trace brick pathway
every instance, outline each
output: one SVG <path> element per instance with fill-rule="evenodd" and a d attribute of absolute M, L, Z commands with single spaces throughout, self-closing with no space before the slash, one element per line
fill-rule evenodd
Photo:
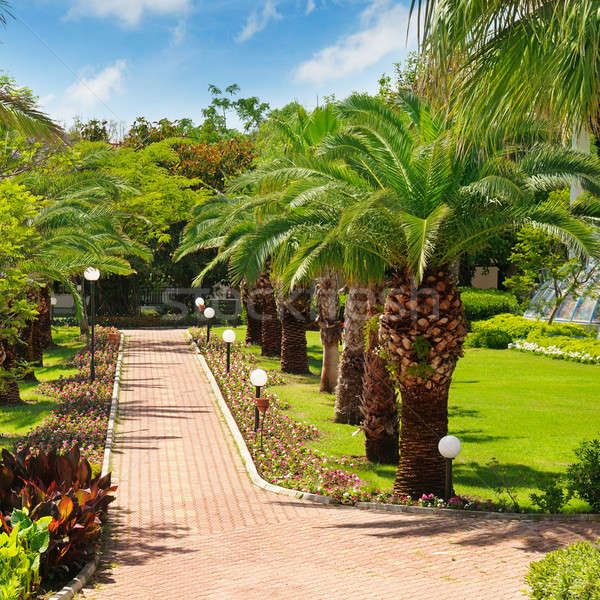
<path fill-rule="evenodd" d="M 94 588 L 88 588 L 83 596 L 88 600 L 211 599 L 394 599 L 406 597 L 464 600 L 523 598 L 523 578 L 529 561 L 571 540 L 600 538 L 599 524 L 537 524 L 367 512 L 345 507 L 328 507 L 294 500 L 264 491 L 251 484 L 215 405 L 207 382 L 181 331 L 132 331 L 127 334 L 124 382 L 113 469 L 118 488 L 118 505 L 112 505 L 113 535 Z"/>

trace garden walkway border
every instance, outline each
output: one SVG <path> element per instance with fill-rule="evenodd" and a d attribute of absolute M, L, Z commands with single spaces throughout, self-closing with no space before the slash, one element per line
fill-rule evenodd
<path fill-rule="evenodd" d="M 101 475 L 104 476 L 109 472 L 113 444 L 114 442 L 120 385 L 123 360 L 123 353 L 125 334 L 121 331 L 112 395 L 111 404 L 104 451 Z M 100 559 L 100 551 L 97 551 L 95 557 L 87 563 L 74 579 L 73 579 L 59 591 L 51 596 L 48 600 L 70 600 L 84 587 L 94 574 L 98 566 Z"/>
<path fill-rule="evenodd" d="M 331 496 L 320 495 L 275 485 L 267 481 L 260 476 L 245 440 L 224 398 L 220 387 L 198 346 L 188 330 L 184 331 L 198 359 L 214 393 L 218 405 L 238 449 L 250 480 L 257 486 L 270 492 L 319 503 L 347 507 L 336 502 Z M 381 512 L 426 514 L 430 515 L 485 519 L 527 521 L 549 521 L 566 522 L 581 521 L 596 522 L 600 521 L 600 514 L 592 514 L 588 513 L 576 514 L 512 513 L 508 512 L 504 513 L 487 511 L 472 511 L 441 508 L 365 502 L 357 502 L 354 507 L 361 510 L 368 510 Z"/>

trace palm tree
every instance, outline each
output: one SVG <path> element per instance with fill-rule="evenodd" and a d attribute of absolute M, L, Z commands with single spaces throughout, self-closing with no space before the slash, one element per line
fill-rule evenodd
<path fill-rule="evenodd" d="M 600 3 L 596 0 L 499 0 L 492 2 L 473 2 L 469 0 L 412 0 L 411 9 L 418 13 L 418 20 L 423 26 L 421 40 L 429 74 L 424 83 L 435 87 L 436 80 L 445 83 L 456 103 L 454 117 L 461 117 L 467 128 L 481 132 L 491 123 L 515 125 L 531 119 L 533 115 L 544 116 L 564 130 L 583 151 L 589 151 L 589 128 L 597 129 L 600 124 Z"/>
<path fill-rule="evenodd" d="M 341 218 L 338 235 L 354 238 L 362 234 L 362 244 L 387 263 L 394 275 L 380 322 L 379 341 L 402 398 L 400 458 L 395 488 L 398 492 L 419 495 L 425 493 L 443 494 L 445 465 L 437 450 L 438 440 L 448 432 L 448 391 L 457 360 L 461 356 L 466 327 L 459 293 L 449 266 L 468 250 L 485 247 L 492 237 L 528 223 L 568 243 L 577 254 L 598 253 L 599 246 L 593 229 L 556 202 L 536 202 L 536 195 L 578 180 L 588 189 L 598 189 L 600 164 L 596 157 L 585 156 L 567 149 L 543 146 L 500 152 L 486 159 L 478 149 L 469 148 L 422 103 L 407 95 L 398 111 L 371 97 L 355 95 L 340 105 L 340 112 L 350 125 L 346 130 L 326 140 L 321 149 L 326 162 L 297 166 L 294 176 L 338 183 L 357 198 Z M 338 168 L 332 168 L 332 160 L 340 161 Z"/>

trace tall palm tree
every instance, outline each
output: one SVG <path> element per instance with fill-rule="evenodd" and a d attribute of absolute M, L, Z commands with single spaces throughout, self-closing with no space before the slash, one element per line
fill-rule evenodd
<path fill-rule="evenodd" d="M 409 96 L 396 111 L 375 98 L 357 95 L 340 104 L 340 110 L 350 127 L 325 141 L 321 149 L 325 162 L 297 167 L 295 176 L 337 183 L 359 199 L 342 215 L 338 235 L 356 237 L 359 231 L 365 246 L 387 263 L 395 275 L 381 315 L 379 337 L 383 353 L 402 397 L 400 459 L 395 487 L 398 492 L 419 495 L 423 493 L 444 493 L 444 464 L 436 445 L 448 430 L 448 392 L 456 362 L 461 355 L 466 328 L 460 295 L 449 266 L 467 251 L 484 247 L 494 236 L 528 223 L 558 237 L 580 255 L 599 253 L 599 245 L 593 229 L 558 203 L 536 201 L 536 194 L 559 188 L 575 180 L 596 191 L 600 180 L 599 159 L 562 148 L 543 146 L 500 152 L 489 158 L 471 147 L 466 150 L 454 130 L 445 127 L 426 105 Z M 332 168 L 332 160 L 340 161 L 338 168 Z"/>

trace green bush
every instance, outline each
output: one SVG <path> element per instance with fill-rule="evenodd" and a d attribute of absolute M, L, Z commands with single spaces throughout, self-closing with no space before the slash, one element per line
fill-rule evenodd
<path fill-rule="evenodd" d="M 577 448 L 574 451 L 577 461 L 569 466 L 567 470 L 567 477 L 569 489 L 575 492 L 579 497 L 588 502 L 595 512 L 600 512 L 600 440 L 595 439 L 593 440 L 585 441 Z"/>
<path fill-rule="evenodd" d="M 558 323 L 549 324 L 545 322 L 532 320 L 512 314 L 501 314 L 484 321 L 479 321 L 472 323 L 472 331 L 467 340 L 467 347 L 486 347 L 491 348 L 506 347 L 508 343 L 523 339 L 543 345 L 556 345 L 564 343 L 566 345 L 590 344 L 590 350 L 600 346 L 594 339 L 595 332 L 581 325 Z M 505 334 L 503 340 L 508 338 L 507 344 L 503 346 L 493 345 L 488 345 L 488 339 L 493 343 L 498 343 L 500 331 Z M 540 340 L 545 340 L 544 344 L 540 344 Z"/>
<path fill-rule="evenodd" d="M 542 512 L 549 513 L 560 513 L 563 508 L 569 501 L 572 495 L 572 491 L 564 488 L 560 479 L 556 478 L 545 483 L 541 488 L 541 494 L 531 493 L 530 497 L 532 501 Z"/>
<path fill-rule="evenodd" d="M 540 561 L 532 562 L 526 580 L 531 587 L 530 598 L 537 600 L 600 600 L 600 549 L 598 545 L 587 542 L 579 542 L 548 554 Z"/>
<path fill-rule="evenodd" d="M 489 328 L 478 332 L 474 335 L 470 336 L 468 345 L 471 347 L 478 347 L 496 349 L 506 349 L 512 340 L 511 335 L 500 329 Z"/>
<path fill-rule="evenodd" d="M 498 314 L 507 313 L 519 313 L 519 305 L 515 296 L 509 292 L 497 290 L 486 290 L 474 288 L 461 288 L 461 297 L 466 317 L 469 322 L 486 319 Z"/>
<path fill-rule="evenodd" d="M 48 549 L 49 537 L 48 527 L 53 517 L 43 517 L 34 522 L 30 519 L 27 510 L 20 510 L 14 509 L 11 516 L 9 532 L 0 533 L 0 600 L 28 600 L 32 595 L 39 583 L 40 556 Z"/>

